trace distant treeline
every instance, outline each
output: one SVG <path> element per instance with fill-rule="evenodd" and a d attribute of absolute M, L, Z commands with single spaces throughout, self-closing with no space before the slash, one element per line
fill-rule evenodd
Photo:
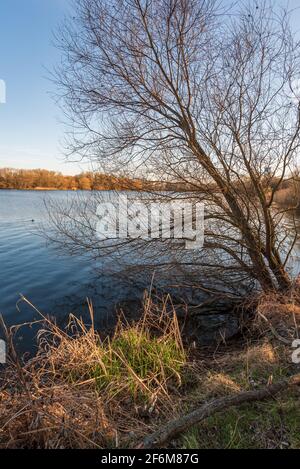
<path fill-rule="evenodd" d="M 17 189 L 21 190 L 28 189 L 46 189 L 69 190 L 105 190 L 113 188 L 118 188 L 120 189 L 129 184 L 134 184 L 134 181 L 124 178 L 118 178 L 108 175 L 90 172 L 86 172 L 73 176 L 64 175 L 58 172 L 41 169 L 28 170 L 18 169 L 4 168 L 0 170 L 0 189 Z"/>
<path fill-rule="evenodd" d="M 86 172 L 73 176 L 67 176 L 58 172 L 41 169 L 30 170 L 7 168 L 2 168 L 0 171 L 0 189 L 35 190 L 43 189 L 54 190 L 139 190 L 143 189 L 148 190 L 182 190 L 187 188 L 178 187 L 180 185 L 164 182 L 157 182 L 139 179 L 132 179 L 125 177 L 118 177 L 111 175 L 99 173 Z"/>
<path fill-rule="evenodd" d="M 190 184 L 181 182 L 151 181 L 147 179 L 143 179 L 124 177 L 94 172 L 83 172 L 74 176 L 63 175 L 62 173 L 58 172 L 41 169 L 28 170 L 24 169 L 4 168 L 0 168 L 0 189 L 36 190 L 123 190 L 184 191 L 192 191 L 196 189 Z M 300 206 L 300 180 L 298 176 L 291 179 L 283 180 L 279 185 L 278 191 L 275 196 L 275 200 L 279 205 L 288 206 Z M 244 180 L 242 186 L 241 181 L 237 182 L 237 186 L 240 186 L 240 190 L 254 191 L 250 180 Z M 279 182 L 276 177 L 270 180 L 266 186 L 271 188 Z M 214 193 L 217 189 L 212 183 L 211 189 Z"/>

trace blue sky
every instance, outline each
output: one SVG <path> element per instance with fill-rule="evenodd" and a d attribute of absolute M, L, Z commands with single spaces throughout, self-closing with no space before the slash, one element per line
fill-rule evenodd
<path fill-rule="evenodd" d="M 49 81 L 47 69 L 51 70 L 60 60 L 60 53 L 53 45 L 53 31 L 56 27 L 70 11 L 70 0 L 0 0 L 0 79 L 5 80 L 7 88 L 7 101 L 6 105 L 0 104 L 0 167 L 43 168 L 58 170 L 66 174 L 75 174 L 87 168 L 82 164 L 66 162 L 63 153 L 62 142 L 64 135 L 63 115 L 51 96 L 51 92 L 55 91 L 54 85 Z M 293 15 L 293 26 L 300 31 L 300 0 L 277 0 L 279 4 L 287 5 L 291 8 L 299 8 Z"/>
<path fill-rule="evenodd" d="M 0 0 L 0 79 L 5 80 L 7 91 L 6 104 L 0 104 L 0 167 L 9 167 L 32 168 L 42 167 L 61 171 L 67 174 L 77 173 L 82 169 L 82 165 L 65 162 L 62 149 L 62 142 L 64 134 L 63 115 L 51 96 L 51 92 L 55 91 L 54 86 L 49 79 L 50 73 L 46 70 L 51 68 L 60 61 L 60 53 L 53 45 L 53 31 L 64 18 L 68 11 L 70 4 L 68 0 Z"/>

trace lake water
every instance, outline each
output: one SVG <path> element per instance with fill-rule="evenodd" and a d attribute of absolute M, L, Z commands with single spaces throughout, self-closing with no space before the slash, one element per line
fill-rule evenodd
<path fill-rule="evenodd" d="M 138 299 L 138 294 L 132 286 L 125 282 L 117 281 L 109 275 L 100 261 L 96 262 L 86 257 L 65 255 L 55 249 L 40 233 L 40 223 L 44 221 L 46 214 L 44 202 L 49 196 L 53 200 L 67 197 L 76 197 L 77 193 L 56 192 L 20 191 L 0 190 L 0 312 L 9 326 L 39 319 L 39 315 L 25 303 L 20 301 L 20 295 L 24 295 L 29 301 L 45 314 L 53 315 L 62 323 L 71 312 L 83 315 L 87 314 L 86 297 L 90 298 L 93 302 L 97 316 L 96 320 L 100 325 L 108 323 L 112 315 L 116 310 L 116 306 L 124 301 Z M 32 335 L 29 329 L 24 327 L 18 335 L 21 349 L 26 349 Z"/>
<path fill-rule="evenodd" d="M 101 327 L 108 324 L 115 312 L 118 305 L 132 302 L 134 311 L 143 291 L 141 287 L 128 282 L 126 278 L 116 278 L 108 272 L 106 262 L 100 260 L 96 262 L 84 256 L 72 256 L 64 254 L 58 251 L 42 237 L 39 231 L 40 224 L 46 217 L 45 201 L 49 196 L 54 200 L 61 200 L 67 197 L 77 197 L 78 193 L 55 192 L 19 191 L 0 190 L 0 312 L 8 325 L 21 324 L 39 319 L 38 314 L 29 306 L 19 299 L 22 294 L 44 314 L 55 316 L 63 324 L 70 312 L 83 316 L 87 315 L 86 298 L 90 298 L 94 305 L 96 313 L 96 323 Z M 24 351 L 28 349 L 36 329 L 27 327 L 20 330 L 17 335 L 20 350 Z M 298 274 L 300 246 L 297 242 L 292 259 L 294 274 Z"/>

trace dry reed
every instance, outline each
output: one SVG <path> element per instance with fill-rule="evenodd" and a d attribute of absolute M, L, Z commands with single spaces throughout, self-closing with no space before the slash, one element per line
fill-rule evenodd
<path fill-rule="evenodd" d="M 10 351 L 9 361 L 0 390 L 0 448 L 98 448 L 128 446 L 132 440 L 142 437 L 149 429 L 155 420 L 168 413 L 174 406 L 174 397 L 171 402 L 170 389 L 180 388 L 186 357 L 176 316 L 169 297 L 165 298 L 159 310 L 147 295 L 145 299 L 143 315 L 136 323 L 130 324 L 120 317 L 113 336 L 102 339 L 94 327 L 94 317 L 92 305 L 88 302 L 92 325 L 87 326 L 83 321 L 71 315 L 67 329 L 63 330 L 53 322 L 43 316 L 44 326 L 38 334 L 38 352 L 34 358 L 22 364 L 14 350 L 11 331 L 6 330 Z"/>

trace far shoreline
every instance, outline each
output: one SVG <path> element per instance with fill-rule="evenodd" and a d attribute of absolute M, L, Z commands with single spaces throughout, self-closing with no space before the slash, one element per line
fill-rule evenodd
<path fill-rule="evenodd" d="M 2 188 L 1 186 L 0 191 L 2 190 L 7 191 L 7 190 L 12 191 L 70 191 L 74 192 L 79 191 L 87 191 L 91 192 L 93 189 L 68 189 L 61 188 L 63 189 L 57 188 L 38 187 L 34 188 Z"/>

